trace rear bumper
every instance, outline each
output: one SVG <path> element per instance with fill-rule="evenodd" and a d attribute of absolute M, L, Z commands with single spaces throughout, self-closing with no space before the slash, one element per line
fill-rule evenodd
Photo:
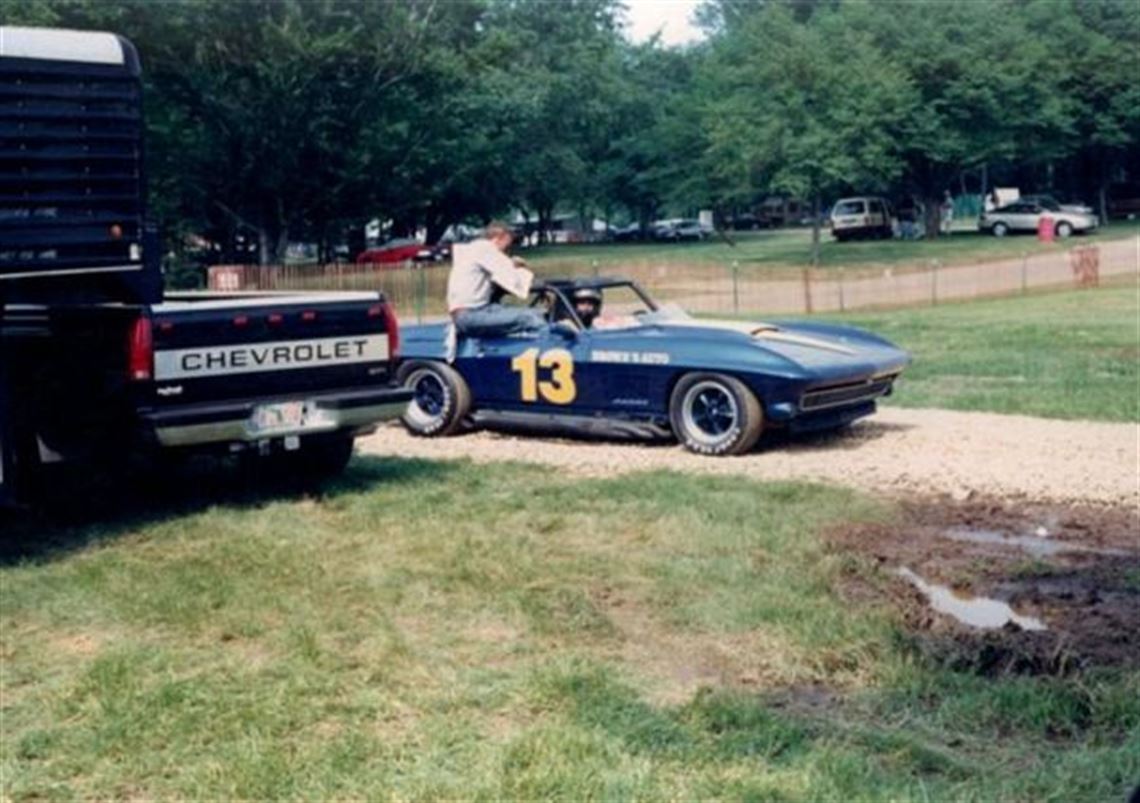
<path fill-rule="evenodd" d="M 279 400 L 271 399 L 257 399 L 195 405 L 142 413 L 142 418 L 159 444 L 165 447 L 185 447 L 210 444 L 235 443 L 254 443 L 277 438 L 323 434 L 339 431 L 361 433 L 371 430 L 378 423 L 396 418 L 403 414 L 413 394 L 410 389 L 392 386 L 381 388 L 324 393 L 304 398 L 308 412 L 306 424 L 290 429 L 275 429 L 271 432 L 258 432 L 252 423 L 255 407 Z"/>

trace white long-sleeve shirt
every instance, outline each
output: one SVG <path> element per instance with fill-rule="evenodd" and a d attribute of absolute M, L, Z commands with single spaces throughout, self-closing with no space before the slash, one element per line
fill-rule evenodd
<path fill-rule="evenodd" d="M 467 243 L 458 243 L 453 246 L 453 263 L 448 281 L 447 300 L 449 313 L 460 309 L 481 307 L 491 302 L 493 295 L 493 285 L 498 285 L 515 296 L 527 298 L 535 275 L 526 268 L 517 267 L 509 257 L 498 249 L 490 240 L 480 239 Z"/>

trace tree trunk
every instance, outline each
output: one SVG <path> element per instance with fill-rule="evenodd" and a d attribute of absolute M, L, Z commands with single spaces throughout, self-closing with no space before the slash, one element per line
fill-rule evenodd
<path fill-rule="evenodd" d="M 819 193 L 816 193 L 813 198 L 812 242 L 811 255 L 811 263 L 813 267 L 818 267 L 820 262 L 820 233 L 821 224 L 820 220 L 821 200 Z"/>
<path fill-rule="evenodd" d="M 550 240 L 550 230 L 553 213 L 553 206 L 544 204 L 539 206 L 538 211 L 538 225 L 539 231 L 538 244 L 543 245 L 548 244 Z"/>
<path fill-rule="evenodd" d="M 935 195 L 928 195 L 923 198 L 924 207 L 925 239 L 937 239 L 941 232 L 941 210 L 942 198 Z"/>
<path fill-rule="evenodd" d="M 1106 180 L 1102 180 L 1099 185 L 1098 192 L 1098 204 L 1100 223 L 1102 225 L 1107 225 L 1108 221 L 1107 202 L 1107 193 L 1108 183 Z"/>
<path fill-rule="evenodd" d="M 446 232 L 448 224 L 445 215 L 438 211 L 430 210 L 426 218 L 426 230 L 425 241 L 429 244 L 433 244 L 439 241 Z"/>

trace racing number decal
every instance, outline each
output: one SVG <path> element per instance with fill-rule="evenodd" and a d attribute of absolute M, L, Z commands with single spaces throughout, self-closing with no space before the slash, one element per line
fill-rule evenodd
<path fill-rule="evenodd" d="M 540 357 L 538 348 L 531 348 L 512 359 L 511 365 L 512 371 L 520 374 L 521 384 L 521 397 L 524 402 L 536 402 L 540 395 L 544 400 L 553 404 L 570 404 L 576 399 L 576 387 L 573 375 L 574 367 L 573 356 L 566 349 L 553 349 L 543 352 Z M 538 368 L 548 369 L 552 372 L 550 380 L 538 380 Z"/>
<path fill-rule="evenodd" d="M 551 369 L 552 373 L 551 381 L 542 381 L 538 383 L 538 388 L 544 398 L 548 401 L 555 404 L 570 404 L 576 399 L 576 387 L 573 375 L 574 369 L 573 355 L 564 349 L 551 349 L 542 354 L 538 361 L 539 367 Z"/>

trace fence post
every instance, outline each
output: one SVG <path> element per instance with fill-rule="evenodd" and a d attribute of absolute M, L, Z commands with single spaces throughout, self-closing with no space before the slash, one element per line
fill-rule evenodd
<path fill-rule="evenodd" d="M 803 282 L 805 309 L 805 314 L 813 314 L 813 308 L 810 281 L 811 277 L 810 272 L 810 267 L 805 266 L 803 269 Z"/>
<path fill-rule="evenodd" d="M 938 276 L 939 260 L 931 260 L 931 300 L 932 306 L 936 306 L 938 302 Z"/>
<path fill-rule="evenodd" d="M 739 264 L 738 260 L 733 260 L 731 267 L 733 302 L 733 310 L 734 314 L 739 314 L 739 288 L 738 284 Z"/>
<path fill-rule="evenodd" d="M 591 264 L 592 266 L 592 271 L 594 278 L 599 277 L 599 264 L 597 258 L 593 259 Z"/>
<path fill-rule="evenodd" d="M 839 278 L 838 281 L 839 305 L 840 313 L 845 312 L 845 283 L 844 279 L 845 275 L 845 268 L 841 265 L 838 269 Z"/>
<path fill-rule="evenodd" d="M 1027 293 L 1028 285 L 1027 264 L 1028 260 L 1028 253 L 1023 251 L 1021 267 L 1021 294 L 1024 295 Z"/>

